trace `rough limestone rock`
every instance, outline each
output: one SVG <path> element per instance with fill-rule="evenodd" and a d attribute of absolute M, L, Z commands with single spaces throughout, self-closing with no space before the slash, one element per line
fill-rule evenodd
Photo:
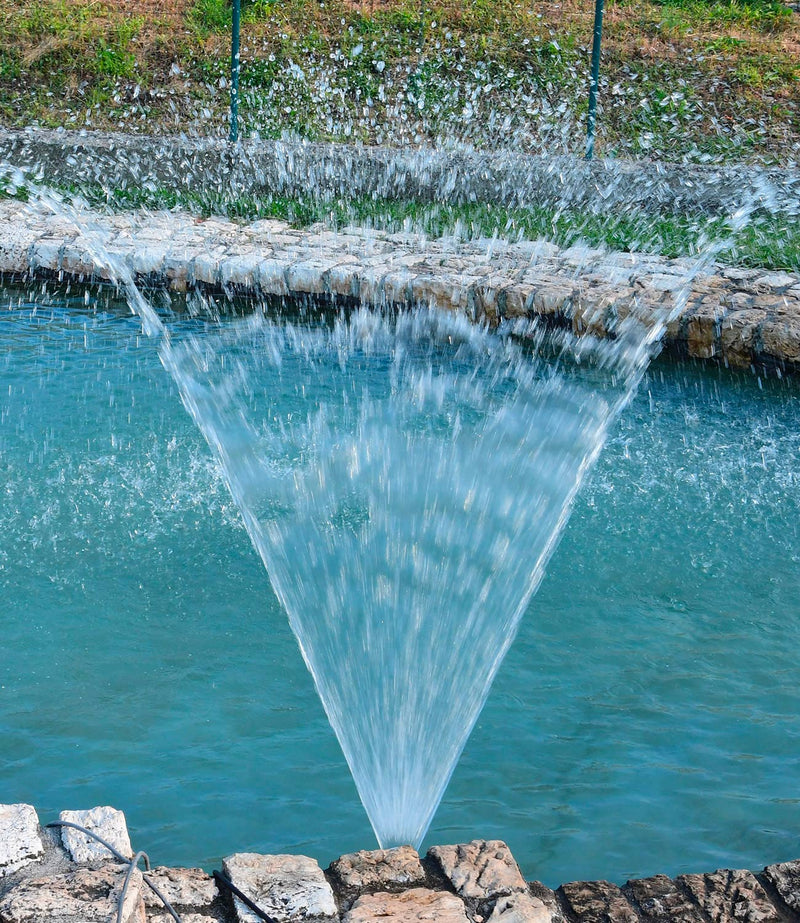
<path fill-rule="evenodd" d="M 757 351 L 757 345 L 760 334 L 760 328 L 766 315 L 763 311 L 749 310 L 744 310 L 733 313 L 727 317 L 721 330 L 720 341 L 723 358 L 729 367 L 738 368 L 746 368 L 750 366 Z"/>
<path fill-rule="evenodd" d="M 716 305 L 708 306 L 704 305 L 694 311 L 688 320 L 686 338 L 688 354 L 692 358 L 708 359 L 717 355 L 717 340 L 720 324 L 720 316 L 721 312 Z"/>
<path fill-rule="evenodd" d="M 76 823 L 94 832 L 116 849 L 119 853 L 127 858 L 131 858 L 133 854 L 124 814 L 112 807 L 104 806 L 80 811 L 62 811 L 59 818 L 63 822 Z M 67 851 L 76 863 L 92 863 L 113 858 L 112 854 L 98 842 L 79 831 L 68 827 L 62 827 L 61 831 L 62 841 Z"/>
<path fill-rule="evenodd" d="M 500 897 L 514 893 L 527 891 L 527 885 L 507 845 L 499 840 L 475 840 L 467 844 L 431 847 L 428 854 L 439 866 L 458 894 L 466 900 L 473 901 L 495 900 Z"/>
<path fill-rule="evenodd" d="M 227 923 L 228 918 L 221 908 L 218 912 L 199 913 L 187 912 L 183 911 L 179 913 L 181 923 Z M 146 912 L 146 919 L 147 923 L 175 923 L 174 917 L 165 910 L 160 912 L 154 909 L 148 909 Z"/>
<path fill-rule="evenodd" d="M 10 805 L 0 805 L 0 878 L 24 867 L 42 857 L 44 849 L 39 830 L 38 815 L 32 806 L 24 804 L 12 804 Z"/>
<path fill-rule="evenodd" d="M 784 902 L 795 912 L 800 913 L 800 859 L 768 866 L 765 870 L 765 875 L 775 888 Z"/>
<path fill-rule="evenodd" d="M 517 893 L 512 895 L 501 897 L 497 902 L 491 914 L 488 919 L 488 923 L 552 923 L 562 917 L 555 916 L 553 911 L 541 898 L 525 893 Z"/>
<path fill-rule="evenodd" d="M 18 272 L 25 272 L 29 265 L 29 251 L 37 238 L 36 229 L 29 226 L 24 209 L 17 202 L 18 208 L 7 207 L 11 221 L 10 226 L 5 227 L 0 242 L 0 265 Z"/>
<path fill-rule="evenodd" d="M 468 923 L 465 905 L 456 896 L 446 892 L 437 892 L 422 888 L 412 888 L 400 894 L 380 893 L 363 895 L 344 916 L 343 923 L 427 923 Z"/>
<path fill-rule="evenodd" d="M 654 923 L 705 923 L 703 915 L 694 903 L 674 881 L 665 875 L 657 875 L 649 878 L 629 881 L 626 888 L 639 906 L 643 916 Z"/>
<path fill-rule="evenodd" d="M 560 891 L 567 903 L 569 910 L 583 923 L 638 923 L 638 916 L 620 889 L 609 882 L 603 880 L 590 882 L 573 882 L 562 885 Z"/>
<path fill-rule="evenodd" d="M 538 881 L 533 881 L 528 884 L 529 892 L 531 896 L 539 899 L 545 906 L 549 910 L 553 923 L 565 923 L 565 916 L 558 897 L 554 891 Z"/>
<path fill-rule="evenodd" d="M 334 884 L 339 895 L 347 904 L 351 904 L 357 897 L 365 893 L 376 892 L 397 892 L 424 885 L 426 878 L 418 853 L 410 846 L 402 846 L 394 848 L 369 851 L 361 851 L 343 856 L 333 862 L 327 871 Z"/>
<path fill-rule="evenodd" d="M 0 901 L 0 919 L 5 923 L 109 923 L 117 920 L 118 903 L 127 871 L 127 866 L 109 863 L 98 869 L 82 868 L 70 873 L 44 878 L 26 878 L 6 894 Z M 143 881 L 141 872 L 134 870 L 126 894 L 122 917 L 123 923 L 146 923 L 143 896 Z"/>
<path fill-rule="evenodd" d="M 220 916 L 212 905 L 220 896 L 215 881 L 201 869 L 191 869 L 158 867 L 147 872 L 147 877 L 160 891 L 179 915 L 184 923 L 216 923 Z M 170 923 L 173 919 L 152 889 L 145 884 L 144 897 L 148 923 Z"/>
<path fill-rule="evenodd" d="M 713 923 L 778 923 L 780 918 L 775 908 L 769 900 L 763 888 L 751 872 L 744 870 L 719 870 L 708 874 L 693 874 L 680 876 L 677 881 L 687 889 Z"/>
<path fill-rule="evenodd" d="M 251 853 L 240 853 L 223 860 L 223 871 L 237 887 L 267 914 L 281 923 L 312 921 L 316 923 L 339 920 L 333 892 L 317 862 L 309 857 L 285 855 L 263 855 Z M 236 909 L 240 923 L 259 923 L 259 918 L 236 898 Z"/>
<path fill-rule="evenodd" d="M 800 319 L 796 316 L 785 316 L 772 321 L 765 321 L 761 328 L 761 344 L 764 354 L 783 362 L 787 362 L 796 364 L 800 363 Z"/>

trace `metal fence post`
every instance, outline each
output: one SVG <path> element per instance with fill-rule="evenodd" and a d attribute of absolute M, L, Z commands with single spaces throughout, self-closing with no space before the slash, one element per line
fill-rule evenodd
<path fill-rule="evenodd" d="M 586 159 L 591 160 L 593 156 L 595 135 L 597 97 L 599 81 L 600 52 L 601 48 L 604 0 L 595 0 L 595 14 L 592 50 L 587 129 Z"/>
<path fill-rule="evenodd" d="M 238 139 L 238 115 L 240 59 L 240 20 L 241 0 L 233 0 L 232 38 L 231 49 L 231 80 L 230 103 L 230 125 L 229 140 L 235 143 Z"/>

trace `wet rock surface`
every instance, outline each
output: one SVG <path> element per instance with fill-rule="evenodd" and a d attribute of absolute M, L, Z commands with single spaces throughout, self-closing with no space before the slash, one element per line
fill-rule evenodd
<path fill-rule="evenodd" d="M 573 882 L 562 885 L 560 892 L 565 899 L 568 910 L 583 923 L 638 923 L 638 915 L 618 886 L 603 880 L 590 882 Z"/>
<path fill-rule="evenodd" d="M 800 860 L 770 865 L 766 868 L 764 873 L 766 878 L 776 890 L 781 900 L 794 912 L 800 914 Z"/>
<path fill-rule="evenodd" d="M 680 923 L 705 923 L 705 918 L 700 909 L 683 887 L 666 875 L 654 875 L 650 878 L 641 878 L 628 882 L 624 890 L 638 908 L 643 918 L 658 923 L 670 920 Z"/>
<path fill-rule="evenodd" d="M 669 351 L 683 357 L 718 360 L 738 368 L 757 365 L 800 371 L 800 275 L 716 266 L 700 273 L 690 259 L 665 259 L 645 254 L 613 253 L 585 247 L 560 248 L 542 242 L 456 241 L 348 228 L 335 233 L 318 225 L 301 231 L 277 220 L 261 220 L 245 226 L 219 218 L 200 220 L 186 213 L 84 214 L 81 226 L 92 225 L 94 237 L 88 239 L 74 223 L 31 202 L 0 201 L 0 272 L 18 275 L 67 275 L 86 280 L 113 281 L 115 274 L 106 257 L 98 256 L 98 244 L 127 267 L 140 283 L 184 292 L 193 286 L 270 297 L 294 296 L 401 305 L 432 304 L 487 322 L 539 320 L 583 334 L 609 338 L 632 314 L 648 325 L 669 316 L 665 344 Z"/>
<path fill-rule="evenodd" d="M 500 897 L 527 890 L 527 885 L 507 845 L 499 840 L 476 840 L 466 844 L 432 847 L 427 855 L 437 863 L 446 879 L 450 882 L 457 894 L 466 900 L 473 902 L 493 901 Z"/>
<path fill-rule="evenodd" d="M 224 903 L 213 878 L 199 868 L 190 869 L 159 867 L 147 872 L 147 877 L 180 916 L 183 923 L 220 923 L 226 919 Z M 156 893 L 146 883 L 143 892 L 148 923 L 168 923 L 174 919 Z"/>
<path fill-rule="evenodd" d="M 743 923 L 779 923 L 781 917 L 769 899 L 764 889 L 752 873 L 745 870 L 719 870 L 712 873 L 683 875 L 678 877 L 677 882 L 685 887 L 712 923 L 726 923 L 733 920 Z"/>
<path fill-rule="evenodd" d="M 642 915 L 645 919 L 654 923 L 665 923 L 670 920 L 676 923 L 705 923 L 705 917 L 688 893 L 677 883 L 665 875 L 657 875 L 646 879 L 629 881 L 626 889 L 639 908 Z"/>
<path fill-rule="evenodd" d="M 528 893 L 518 893 L 500 898 L 496 903 L 491 914 L 488 918 L 488 923 L 556 923 L 556 921 L 563 921 L 563 917 L 554 906 L 546 904 L 541 898 Z"/>

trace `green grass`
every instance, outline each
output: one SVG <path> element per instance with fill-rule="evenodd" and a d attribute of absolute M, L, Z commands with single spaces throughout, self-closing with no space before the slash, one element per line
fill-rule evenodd
<path fill-rule="evenodd" d="M 771 33 L 783 30 L 791 24 L 793 14 L 791 10 L 778 0 L 661 0 L 665 26 L 679 31 L 694 28 L 702 24 L 711 24 L 720 29 L 736 26 L 759 32 Z"/>
<path fill-rule="evenodd" d="M 0 54 L 0 81 L 7 80 L 14 80 L 19 78 L 21 74 L 21 64 L 18 55 L 12 51 L 2 51 Z"/>
<path fill-rule="evenodd" d="M 131 45 L 144 24 L 143 17 L 130 17 L 119 21 L 99 15 L 92 7 L 75 6 L 60 0 L 38 0 L 26 7 L 16 22 L 16 40 L 27 39 L 31 46 L 24 55 L 10 44 L 0 55 L 0 79 L 20 79 L 25 68 L 43 74 L 57 87 L 65 83 L 70 73 L 91 74 L 98 77 L 129 78 L 134 75 L 138 59 Z"/>
<path fill-rule="evenodd" d="M 99 76 L 105 76 L 117 78 L 124 77 L 132 77 L 136 69 L 136 56 L 130 47 L 132 42 L 144 24 L 144 19 L 136 17 L 117 24 L 110 30 L 108 36 L 99 39 L 91 69 Z"/>
<path fill-rule="evenodd" d="M 737 80 L 742 84 L 749 87 L 760 89 L 771 87 L 775 88 L 800 79 L 800 64 L 795 60 L 785 60 L 777 59 L 773 56 L 759 55 L 738 63 L 734 72 Z"/>
<path fill-rule="evenodd" d="M 67 3 L 62 0 L 38 0 L 26 6 L 17 19 L 16 25 L 20 32 L 25 33 L 34 38 L 41 39 L 51 36 L 95 35 L 99 30 L 93 10 L 89 7 L 78 7 Z"/>
<path fill-rule="evenodd" d="M 213 34 L 229 33 L 232 25 L 232 16 L 231 7 L 227 0 L 194 0 L 193 6 L 189 9 L 187 18 L 190 25 L 201 39 Z"/>

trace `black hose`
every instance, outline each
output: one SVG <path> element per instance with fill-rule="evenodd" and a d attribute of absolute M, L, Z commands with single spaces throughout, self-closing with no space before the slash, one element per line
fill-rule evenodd
<path fill-rule="evenodd" d="M 134 870 L 137 868 L 139 860 L 143 858 L 145 862 L 145 868 L 149 870 L 149 859 L 145 852 L 139 851 L 133 857 L 130 861 L 118 902 L 117 923 L 124 923 L 123 915 L 125 899 Z"/>
<path fill-rule="evenodd" d="M 77 830 L 98 842 L 108 850 L 114 858 L 128 867 L 118 903 L 117 923 L 123 923 L 122 915 L 124 902 L 132 875 L 140 860 L 144 859 L 146 872 L 150 870 L 150 862 L 146 853 L 139 851 L 129 860 L 98 834 L 74 822 L 59 821 L 47 824 L 46 828 L 61 828 L 65 827 Z M 219 871 L 214 870 L 212 876 L 216 883 L 229 891 L 266 923 L 280 923 L 275 919 L 260 908 Z M 177 923 L 182 923 L 181 919 L 167 899 L 147 875 L 143 873 L 143 880 L 161 901 L 165 908 Z"/>
<path fill-rule="evenodd" d="M 224 887 L 240 900 L 246 906 L 261 919 L 268 923 L 279 923 L 276 919 L 270 916 L 259 907 L 230 881 L 227 877 L 217 870 L 213 870 L 212 875 L 218 886 Z"/>
<path fill-rule="evenodd" d="M 109 843 L 96 833 L 76 823 L 63 821 L 47 823 L 46 828 L 69 828 L 74 829 L 88 836 L 101 844 L 119 861 L 128 866 L 128 869 L 118 903 L 117 922 L 121 923 L 124 901 L 132 874 L 140 859 L 145 859 L 145 867 L 149 872 L 150 866 L 149 859 L 145 853 L 139 851 L 131 860 L 125 857 Z M 177 923 L 182 923 L 181 919 L 168 900 L 148 876 L 143 873 L 143 880 L 161 901 L 167 911 Z"/>

